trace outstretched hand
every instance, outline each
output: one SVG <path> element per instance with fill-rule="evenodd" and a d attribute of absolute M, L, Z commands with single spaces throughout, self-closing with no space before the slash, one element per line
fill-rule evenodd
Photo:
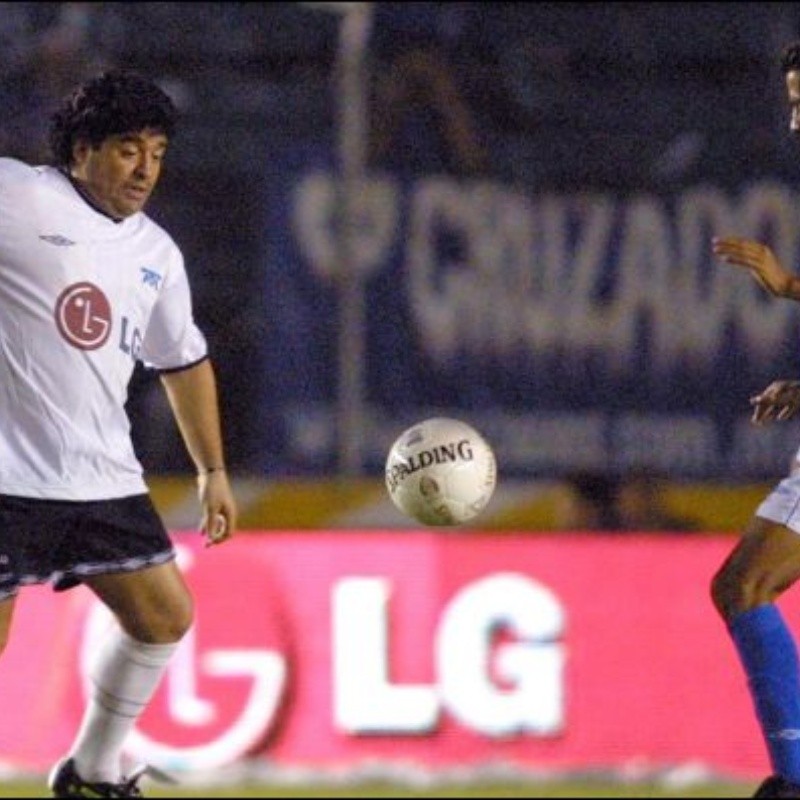
<path fill-rule="evenodd" d="M 789 295 L 792 282 L 792 276 L 780 263 L 770 247 L 757 241 L 739 237 L 725 237 L 712 239 L 713 254 L 725 263 L 746 268 L 760 285 L 767 291 L 776 296 L 783 297 Z"/>
<path fill-rule="evenodd" d="M 750 403 L 753 407 L 752 421 L 757 424 L 764 424 L 774 420 L 782 421 L 790 418 L 800 409 L 800 381 L 781 380 L 773 382 L 761 393 L 750 398 Z"/>

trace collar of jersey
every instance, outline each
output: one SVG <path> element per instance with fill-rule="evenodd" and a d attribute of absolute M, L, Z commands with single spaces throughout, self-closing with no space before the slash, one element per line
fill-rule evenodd
<path fill-rule="evenodd" d="M 66 168 L 59 168 L 59 171 L 64 175 L 81 198 L 94 210 L 117 224 L 124 222 L 124 218 L 116 218 L 97 205 L 91 197 L 76 179 L 75 180 Z"/>

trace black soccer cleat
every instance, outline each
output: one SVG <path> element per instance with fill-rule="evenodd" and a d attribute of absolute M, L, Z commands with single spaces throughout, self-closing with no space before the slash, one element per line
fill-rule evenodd
<path fill-rule="evenodd" d="M 52 771 L 48 783 L 54 797 L 59 798 L 116 798 L 143 797 L 137 783 L 148 768 L 144 767 L 138 768 L 129 777 L 125 778 L 118 783 L 102 782 L 89 782 L 82 779 L 77 772 L 72 758 L 68 758 L 58 763 Z"/>
<path fill-rule="evenodd" d="M 752 796 L 754 798 L 800 798 L 800 784 L 793 783 L 778 775 L 772 775 L 763 781 L 756 791 Z"/>

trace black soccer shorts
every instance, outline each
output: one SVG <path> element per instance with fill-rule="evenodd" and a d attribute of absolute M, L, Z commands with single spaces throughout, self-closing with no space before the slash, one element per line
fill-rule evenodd
<path fill-rule="evenodd" d="M 147 493 L 118 499 L 95 501 L 63 501 L 0 495 L 0 600 L 15 596 L 22 585 L 52 582 L 55 591 L 62 591 L 80 584 L 86 576 L 134 571 L 150 566 L 168 562 L 175 557 L 175 550 L 164 526 Z"/>

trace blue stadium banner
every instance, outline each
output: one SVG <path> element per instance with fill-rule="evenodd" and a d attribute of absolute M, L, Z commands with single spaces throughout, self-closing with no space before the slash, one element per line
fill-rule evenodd
<path fill-rule="evenodd" d="M 761 428 L 751 425 L 748 398 L 774 380 L 798 376 L 800 307 L 768 296 L 746 273 L 713 260 L 710 241 L 715 234 L 753 236 L 770 243 L 787 266 L 799 262 L 798 194 L 780 182 L 751 183 L 734 193 L 705 184 L 667 195 L 645 193 L 623 196 L 599 193 L 545 194 L 491 180 L 463 179 L 435 174 L 409 179 L 371 172 L 360 192 L 355 263 L 366 297 L 366 375 L 363 453 L 365 470 L 380 473 L 388 446 L 405 427 L 430 415 L 456 416 L 473 423 L 495 446 L 502 475 L 547 476 L 578 469 L 619 472 L 645 466 L 676 477 L 759 479 L 783 471 L 796 446 L 796 423 Z M 266 220 L 263 420 L 265 468 L 314 473 L 332 470 L 336 462 L 335 403 L 337 387 L 336 174 L 325 148 L 297 146 L 271 164 Z"/>

